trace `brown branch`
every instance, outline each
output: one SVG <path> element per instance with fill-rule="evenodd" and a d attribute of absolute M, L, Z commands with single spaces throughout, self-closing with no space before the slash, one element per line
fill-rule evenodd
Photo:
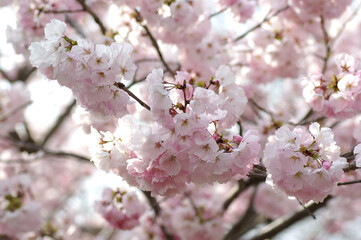
<path fill-rule="evenodd" d="M 41 144 L 41 146 L 45 146 L 46 144 L 53 135 L 59 128 L 64 121 L 68 116 L 69 115 L 76 104 L 76 102 L 74 99 L 67 107 L 63 113 L 59 116 L 55 123 L 47 133 L 44 138 Z"/>
<path fill-rule="evenodd" d="M 227 7 L 225 7 L 222 9 L 212 14 L 208 17 L 210 19 L 222 13 L 228 9 L 228 5 Z"/>
<path fill-rule="evenodd" d="M 325 27 L 325 22 L 323 16 L 320 16 L 320 22 L 321 28 L 323 35 L 323 39 L 326 50 L 326 53 L 324 58 L 323 61 L 322 73 L 324 74 L 326 72 L 327 68 L 328 61 L 330 56 L 331 56 L 331 48 L 329 44 L 330 40 L 330 38 Z"/>
<path fill-rule="evenodd" d="M 254 185 L 258 185 L 258 184 L 263 182 L 266 180 L 267 176 L 266 168 L 260 165 L 254 165 L 252 170 L 247 176 L 250 178 L 246 181 L 245 181 L 241 179 L 238 183 L 238 187 L 236 191 L 224 202 L 223 207 L 224 211 L 226 211 L 233 201 L 244 191 L 248 188 Z M 359 169 L 359 167 L 357 167 L 355 162 L 352 162 L 342 169 L 345 173 L 354 170 Z M 348 161 L 354 160 L 355 156 L 352 151 L 341 155 L 341 157 L 345 157 Z M 339 184 L 342 185 L 347 185 L 345 184 Z"/>
<path fill-rule="evenodd" d="M 355 181 L 341 182 L 337 184 L 338 186 L 347 185 L 358 183 L 361 183 L 361 180 L 353 180 Z"/>
<path fill-rule="evenodd" d="M 325 116 L 322 116 L 315 119 L 312 119 L 307 121 L 305 120 L 301 122 L 297 123 L 287 122 L 290 124 L 294 126 L 301 125 L 306 125 L 310 124 L 314 122 L 319 122 L 324 120 L 327 119 Z"/>
<path fill-rule="evenodd" d="M 85 10 L 83 9 L 78 9 L 74 10 L 39 10 L 40 13 L 44 13 L 49 14 L 47 13 L 56 14 L 63 14 L 74 13 L 85 12 Z"/>
<path fill-rule="evenodd" d="M 0 138 L 11 142 L 17 146 L 19 148 L 23 148 L 27 150 L 27 151 L 34 152 L 42 151 L 44 154 L 52 156 L 57 156 L 70 157 L 85 161 L 90 162 L 90 160 L 89 158 L 78 154 L 62 151 L 54 151 L 44 148 L 44 146 L 41 146 L 33 143 L 21 141 L 21 140 L 13 138 L 14 137 L 0 136 Z"/>
<path fill-rule="evenodd" d="M 10 82 L 14 81 L 13 80 L 13 79 L 10 78 L 10 77 L 4 70 L 0 69 L 0 73 L 4 78 Z"/>
<path fill-rule="evenodd" d="M 260 230 L 258 234 L 250 239 L 248 240 L 261 240 L 273 237 L 274 236 L 288 227 L 302 219 L 308 216 L 314 216 L 313 213 L 318 209 L 323 207 L 333 197 L 329 196 L 322 203 L 318 204 L 312 203 L 305 206 L 303 205 L 304 209 L 297 212 L 289 217 L 285 217 L 276 220 L 272 222 Z M 253 183 L 249 182 L 239 184 L 239 189 L 224 203 L 224 207 L 228 207 L 232 201 L 237 198 L 240 193 L 245 189 L 247 183 L 249 186 L 258 184 L 266 180 L 266 173 L 258 174 L 257 171 L 262 172 L 266 170 L 261 166 L 255 165 L 253 171 L 247 176 L 253 177 L 247 181 L 254 181 Z M 346 172 L 358 169 L 355 162 L 348 164 L 348 166 L 343 168 L 343 171 Z M 338 186 L 352 184 L 357 183 L 361 183 L 361 180 L 349 181 L 351 182 L 338 183 Z M 354 155 L 349 152 L 340 156 L 345 157 L 350 159 L 354 159 Z M 241 224 L 236 226 L 241 227 Z M 237 239 L 235 238 L 228 238 L 231 239 Z M 236 232 L 236 229 L 233 231 Z"/>
<path fill-rule="evenodd" d="M 258 185 L 260 183 L 265 181 L 265 178 L 251 178 L 246 181 L 242 180 L 242 179 L 238 181 L 238 187 L 236 191 L 223 203 L 223 210 L 226 211 L 233 202 L 236 198 L 237 199 L 240 194 L 250 187 L 254 185 Z"/>
<path fill-rule="evenodd" d="M 360 169 L 360 167 L 357 167 L 355 162 L 351 162 L 353 163 L 348 164 L 348 166 L 343 168 L 343 170 L 345 173 L 350 171 Z"/>
<path fill-rule="evenodd" d="M 119 82 L 120 83 L 116 83 L 116 85 L 118 88 L 123 90 L 124 91 L 131 97 L 135 100 L 142 106 L 148 110 L 150 111 L 151 109 L 147 104 L 140 99 L 127 88 L 124 84 Z"/>
<path fill-rule="evenodd" d="M 309 110 L 303 118 L 297 123 L 294 125 L 302 125 L 303 123 L 304 122 L 314 114 L 314 112 L 312 108 L 310 109 Z"/>
<path fill-rule="evenodd" d="M 17 77 L 14 81 L 20 81 L 25 82 L 29 77 L 37 68 L 31 66 L 30 64 L 27 64 L 23 66 L 18 72 Z"/>
<path fill-rule="evenodd" d="M 190 193 L 186 192 L 184 194 L 185 196 L 189 201 L 192 207 L 196 217 L 198 218 L 199 223 L 203 223 L 202 213 L 201 213 L 199 209 L 196 205 L 192 198 Z"/>
<path fill-rule="evenodd" d="M 259 105 L 252 99 L 250 99 L 249 102 L 253 104 L 257 109 L 267 114 L 273 119 L 274 119 L 273 114 L 264 108 Z"/>
<path fill-rule="evenodd" d="M 28 105 L 32 104 L 32 101 L 29 101 L 23 104 L 18 106 L 11 111 L 5 116 L 4 115 L 1 119 L 0 117 L 0 122 L 6 121 L 8 119 L 14 115 L 18 112 L 22 110 L 28 106 Z"/>
<path fill-rule="evenodd" d="M 300 210 L 295 213 L 291 216 L 287 216 L 277 219 L 273 221 L 269 224 L 260 229 L 256 235 L 251 238 L 247 239 L 250 240 L 262 240 L 271 238 L 295 223 L 309 216 L 309 212 L 313 213 L 317 210 L 325 206 L 326 206 L 327 202 L 333 197 L 329 196 L 323 201 L 323 202 L 318 204 L 314 203 L 309 203 L 311 204 L 306 205 L 305 209 Z"/>
<path fill-rule="evenodd" d="M 129 89 L 135 85 L 139 83 L 144 82 L 146 79 L 146 77 L 143 77 L 143 78 L 132 81 L 126 88 Z"/>
<path fill-rule="evenodd" d="M 94 20 L 97 24 L 101 30 L 102 34 L 105 35 L 107 31 L 103 23 L 99 17 L 85 2 L 85 0 L 76 0 L 83 8 L 83 10 L 87 12 L 92 16 Z"/>
<path fill-rule="evenodd" d="M 65 14 L 65 19 L 66 21 L 72 28 L 76 30 L 79 35 L 84 38 L 86 38 L 86 35 L 78 23 L 71 18 L 68 14 Z"/>
<path fill-rule="evenodd" d="M 353 150 L 350 151 L 345 153 L 340 156 L 343 157 L 347 159 L 347 161 L 350 161 L 355 159 L 355 154 L 354 156 Z"/>
<path fill-rule="evenodd" d="M 269 12 L 262 21 L 250 29 L 246 31 L 246 32 L 234 39 L 235 42 L 240 40 L 247 36 L 250 33 L 259 28 L 266 22 L 270 20 L 274 17 L 281 13 L 289 8 L 289 5 L 286 5 L 286 6 L 278 10 L 273 14 L 270 16 L 269 17 Z"/>
<path fill-rule="evenodd" d="M 248 207 L 245 213 L 235 225 L 233 225 L 232 229 L 228 232 L 224 238 L 224 240 L 236 240 L 241 236 L 257 225 L 260 220 L 260 217 L 255 210 L 253 205 L 257 189 L 254 189 L 254 190 L 251 197 L 249 201 Z"/>
<path fill-rule="evenodd" d="M 300 205 L 304 210 L 306 210 L 309 215 L 310 216 L 315 220 L 316 220 L 316 216 L 307 208 L 305 206 L 297 197 L 296 199 Z"/>
<path fill-rule="evenodd" d="M 346 21 L 342 24 L 342 26 L 339 30 L 336 35 L 330 42 L 330 47 L 332 48 L 335 44 L 336 40 L 337 41 L 344 31 L 349 23 L 357 16 L 358 12 L 361 8 L 361 4 L 359 4 L 359 5 Z"/>
<path fill-rule="evenodd" d="M 142 23 L 143 21 L 139 11 L 135 10 L 136 17 L 135 15 L 135 17 L 137 21 L 140 25 L 145 31 L 147 35 L 150 39 L 152 43 L 152 44 L 156 51 L 160 59 L 167 71 L 173 75 L 174 75 L 174 73 L 169 66 L 165 60 L 158 44 L 156 40 L 152 34 L 147 26 Z"/>
<path fill-rule="evenodd" d="M 152 196 L 151 197 L 151 192 L 147 191 L 142 191 L 143 193 L 146 197 L 155 214 L 156 218 L 158 218 L 160 217 L 161 209 L 156 199 Z M 163 224 L 160 224 L 161 229 L 164 235 L 167 240 L 174 240 L 174 238 L 167 230 Z"/>

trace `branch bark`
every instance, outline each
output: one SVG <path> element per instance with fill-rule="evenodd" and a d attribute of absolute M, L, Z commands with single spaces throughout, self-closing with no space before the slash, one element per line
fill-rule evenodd
<path fill-rule="evenodd" d="M 247 239 L 250 240 L 262 240 L 271 238 L 295 223 L 309 216 L 310 216 L 309 212 L 314 212 L 319 209 L 325 206 L 332 197 L 328 196 L 323 202 L 318 204 L 314 203 L 311 203 L 307 205 L 304 209 L 298 211 L 294 214 L 290 216 L 288 216 L 275 220 L 269 224 L 259 230 L 257 234 L 251 238 Z"/>
<path fill-rule="evenodd" d="M 274 17 L 281 13 L 289 8 L 289 5 L 286 5 L 286 6 L 278 10 L 273 14 L 270 17 L 268 13 L 263 20 L 259 23 L 241 35 L 234 39 L 234 42 L 238 41 L 242 39 L 248 35 L 250 33 L 259 28 L 266 22 L 270 20 Z"/>
<path fill-rule="evenodd" d="M 106 28 L 103 23 L 99 17 L 85 2 L 85 0 L 76 0 L 83 8 L 83 10 L 89 13 L 93 18 L 95 22 L 96 22 L 100 29 L 103 35 L 105 35 L 107 31 Z"/>
<path fill-rule="evenodd" d="M 143 193 L 146 197 L 151 207 L 152 207 L 155 214 L 156 218 L 159 218 L 160 217 L 161 209 L 156 199 L 152 196 L 151 197 L 151 192 L 147 191 L 142 191 Z M 163 224 L 160 224 L 160 226 L 164 235 L 167 240 L 174 240 L 174 238 L 167 230 Z"/>

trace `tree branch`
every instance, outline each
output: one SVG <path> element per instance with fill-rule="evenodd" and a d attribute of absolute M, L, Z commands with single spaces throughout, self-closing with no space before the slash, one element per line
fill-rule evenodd
<path fill-rule="evenodd" d="M 146 197 L 151 207 L 152 207 L 155 214 L 156 218 L 159 218 L 160 216 L 161 209 L 157 201 L 154 197 L 151 196 L 151 192 L 147 191 L 142 191 L 143 193 Z M 160 224 L 162 231 L 167 240 L 174 240 L 173 236 L 170 234 L 169 234 L 167 230 L 163 224 Z"/>
<path fill-rule="evenodd" d="M 10 77 L 4 70 L 0 68 L 0 73 L 4 78 L 10 82 L 14 81 L 10 78 Z"/>
<path fill-rule="evenodd" d="M 86 38 L 86 35 L 82 29 L 77 22 L 72 19 L 68 14 L 65 14 L 65 19 L 68 24 L 75 29 L 80 36 L 84 38 Z"/>
<path fill-rule="evenodd" d="M 227 7 L 225 7 L 217 12 L 216 12 L 212 14 L 208 17 L 210 19 L 222 13 L 228 9 L 228 5 Z"/>
<path fill-rule="evenodd" d="M 2 136 L 0 136 L 2 139 L 9 141 L 13 143 L 19 148 L 23 148 L 30 152 L 35 152 L 42 151 L 44 154 L 54 156 L 59 156 L 76 158 L 80 160 L 90 162 L 90 160 L 89 158 L 78 154 L 62 151 L 54 151 L 44 148 L 44 146 L 42 146 L 28 142 L 26 142 L 16 139 L 12 137 Z"/>
<path fill-rule="evenodd" d="M 55 123 L 47 133 L 44 138 L 41 144 L 39 145 L 44 146 L 46 145 L 46 144 L 53 135 L 56 132 L 67 117 L 69 115 L 76 104 L 76 102 L 74 99 L 67 107 L 63 113 L 59 116 Z"/>
<path fill-rule="evenodd" d="M 119 82 L 120 83 L 116 83 L 116 85 L 118 88 L 123 90 L 124 91 L 131 97 L 135 100 L 142 106 L 148 110 L 150 111 L 152 109 L 147 104 L 140 99 L 127 88 L 124 84 Z"/>
<path fill-rule="evenodd" d="M 254 189 L 254 191 L 249 201 L 248 207 L 245 214 L 243 216 L 232 228 L 226 235 L 223 240 L 236 240 L 251 229 L 257 224 L 259 220 L 259 216 L 255 210 L 253 205 L 257 189 Z"/>
<path fill-rule="evenodd" d="M 358 12 L 361 8 L 361 4 L 359 4 L 359 5 L 346 21 L 345 21 L 340 29 L 337 33 L 335 37 L 330 41 L 330 47 L 332 48 L 335 44 L 336 42 L 342 34 L 346 28 L 349 23 L 357 16 Z"/>
<path fill-rule="evenodd" d="M 341 182 L 337 184 L 338 186 L 347 185 L 358 183 L 361 183 L 361 180 L 353 180 L 355 181 Z"/>
<path fill-rule="evenodd" d="M 333 197 L 329 196 L 323 201 L 323 202 L 318 204 L 314 203 L 311 203 L 306 206 L 305 209 L 300 210 L 291 216 L 286 216 L 273 221 L 269 224 L 260 229 L 256 235 L 249 239 L 247 240 L 261 240 L 268 239 L 273 237 L 285 229 L 297 222 L 309 216 L 309 212 L 314 212 L 319 209 L 325 206 L 326 206 L 327 202 Z"/>
<path fill-rule="evenodd" d="M 103 23 L 96 13 L 87 5 L 86 6 L 85 0 L 76 0 L 83 8 L 83 10 L 87 12 L 92 16 L 94 20 L 100 28 L 103 35 L 105 35 L 107 31 Z"/>
<path fill-rule="evenodd" d="M 25 103 L 16 107 L 17 108 L 12 109 L 12 111 L 10 111 L 7 115 L 0 118 L 0 122 L 6 121 L 8 119 L 14 115 L 18 112 L 25 108 L 29 105 L 32 104 L 32 101 L 29 101 Z"/>
<path fill-rule="evenodd" d="M 326 49 L 326 53 L 324 58 L 323 61 L 322 73 L 324 74 L 326 72 L 327 68 L 328 61 L 330 56 L 331 56 L 331 48 L 329 44 L 330 40 L 329 36 L 325 27 L 325 22 L 323 16 L 320 16 L 320 22 L 323 35 L 324 44 Z"/>
<path fill-rule="evenodd" d="M 135 10 L 136 15 L 135 17 L 137 21 L 140 25 L 143 28 L 150 39 L 152 43 L 152 44 L 156 51 L 161 61 L 166 69 L 170 74 L 174 75 L 174 73 L 169 66 L 165 60 L 158 44 L 156 40 L 152 34 L 147 26 L 143 24 L 142 23 L 143 20 L 139 12 L 140 11 Z"/>
<path fill-rule="evenodd" d="M 278 10 L 273 14 L 270 17 L 268 13 L 263 20 L 259 23 L 241 35 L 234 39 L 235 42 L 240 40 L 247 36 L 250 33 L 259 28 L 266 22 L 270 20 L 274 17 L 281 13 L 289 8 L 289 5 L 286 5 L 286 6 Z"/>
<path fill-rule="evenodd" d="M 83 7 L 82 9 L 70 10 L 50 10 L 38 9 L 39 11 L 39 13 L 52 14 L 61 14 L 74 13 L 85 12 L 85 10 Z"/>
<path fill-rule="evenodd" d="M 238 187 L 236 191 L 223 203 L 223 210 L 226 211 L 235 199 L 237 199 L 240 194 L 250 187 L 254 185 L 258 185 L 259 183 L 264 182 L 265 179 L 261 178 L 251 178 L 246 181 L 242 180 L 242 179 L 238 181 Z"/>

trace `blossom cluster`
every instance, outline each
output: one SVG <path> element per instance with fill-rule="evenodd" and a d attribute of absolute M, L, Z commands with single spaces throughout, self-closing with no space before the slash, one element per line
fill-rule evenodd
<path fill-rule="evenodd" d="M 164 211 L 162 215 L 167 229 L 171 229 L 173 235 L 178 239 L 193 239 L 216 240 L 221 239 L 226 232 L 227 223 L 224 219 L 224 215 L 222 215 L 222 197 L 216 197 L 211 193 L 217 189 L 213 186 L 209 186 L 206 188 L 200 188 L 191 184 L 184 195 L 180 194 L 163 202 L 161 206 Z"/>
<path fill-rule="evenodd" d="M 0 233 L 5 234 L 14 238 L 20 237 L 27 233 L 39 231 L 42 226 L 42 218 L 40 214 L 41 206 L 38 202 L 30 200 L 28 195 L 30 180 L 28 174 L 21 174 L 14 176 L 10 176 L 6 179 L 0 179 Z"/>
<path fill-rule="evenodd" d="M 30 101 L 30 97 L 29 92 L 25 90 L 25 86 L 19 82 L 11 84 L 7 81 L 3 80 L 0 83 L 0 134 L 5 135 L 11 131 L 13 131 L 17 123 L 21 123 L 24 119 L 23 110 L 29 105 Z"/>
<path fill-rule="evenodd" d="M 276 131 L 275 136 L 271 137 L 265 148 L 263 161 L 267 169 L 270 178 L 275 186 L 290 195 L 295 197 L 305 204 L 311 200 L 317 202 L 322 202 L 326 196 L 330 194 L 334 191 L 337 182 L 343 174 L 343 168 L 346 163 L 346 159 L 340 156 L 340 150 L 333 138 L 333 134 L 331 128 L 320 128 L 319 123 L 312 123 L 308 131 L 302 127 L 297 127 L 291 130 L 286 126 L 281 127 Z"/>
<path fill-rule="evenodd" d="M 109 46 L 102 44 L 95 44 L 91 41 L 82 39 L 75 41 L 69 38 L 65 34 L 66 24 L 58 20 L 54 19 L 45 28 L 45 40 L 40 42 L 35 42 L 31 44 L 29 48 L 31 52 L 30 59 L 33 66 L 38 68 L 40 72 L 50 79 L 56 79 L 60 84 L 69 88 L 73 91 L 75 97 L 80 104 L 88 110 L 97 115 L 112 116 L 121 117 L 128 113 L 127 106 L 130 102 L 129 96 L 122 90 L 118 86 L 122 79 L 130 80 L 134 74 L 136 67 L 133 63 L 130 56 L 133 49 L 130 44 L 125 42 L 121 43 L 114 42 Z"/>
<path fill-rule="evenodd" d="M 239 18 L 241 22 L 244 22 L 250 18 L 251 18 L 254 12 L 256 6 L 256 2 L 255 1 L 239 0 L 220 0 L 220 4 L 231 8 L 231 10 L 234 14 L 236 16 Z"/>
<path fill-rule="evenodd" d="M 354 26 L 360 21 L 356 2 L 351 0 L 226 0 L 204 1 L 180 0 L 119 0 L 115 1 L 91 0 L 20 0 L 10 1 L 4 0 L 0 6 L 12 4 L 17 15 L 17 29 L 7 28 L 7 38 L 16 52 L 28 59 L 41 75 L 70 89 L 81 107 L 71 112 L 75 104 L 70 104 L 52 125 L 38 123 L 33 107 L 23 117 L 23 111 L 30 101 L 24 87 L 29 87 L 31 94 L 48 93 L 50 89 L 32 83 L 45 82 L 21 70 L 31 68 L 26 60 L 11 70 L 6 67 L 1 55 L 0 75 L 10 81 L 0 85 L 0 239 L 154 239 L 192 239 L 215 240 L 223 238 L 255 238 L 282 230 L 274 225 L 278 218 L 295 211 L 299 204 L 292 196 L 304 204 L 309 201 L 322 202 L 331 193 L 333 197 L 326 207 L 339 213 L 326 217 L 325 228 L 329 231 L 340 231 L 344 222 L 359 216 L 361 195 L 357 188 L 361 173 L 352 169 L 361 165 L 361 124 L 360 69 L 358 60 L 346 54 L 337 57 L 338 74 L 330 61 L 341 52 L 355 53 L 359 44 Z M 128 185 L 117 189 L 104 189 L 102 200 L 95 202 L 96 215 L 84 208 L 89 204 L 79 204 L 78 193 L 89 192 L 88 175 L 95 169 L 89 161 L 89 157 L 97 169 L 118 174 Z M 322 68 L 322 74 L 310 76 L 304 81 L 305 89 L 295 79 Z M 319 114 L 324 116 L 318 122 L 331 128 L 322 128 L 317 122 L 307 126 Z M 131 105 L 130 96 L 146 108 L 140 111 L 137 104 Z M 90 129 L 95 136 L 93 146 L 88 143 Z M 96 172 L 95 181 L 102 183 L 110 176 L 102 175 L 100 182 Z M 257 220 L 239 226 L 250 217 Z M 351 166 L 345 169 L 346 159 L 340 156 L 346 156 Z M 327 117 L 344 118 L 355 116 L 341 121 Z M 123 85 L 128 80 L 132 92 Z M 227 23 L 238 21 L 237 28 Z M 348 151 L 356 145 L 353 156 Z M 254 231 L 257 226 L 268 230 Z M 143 191 L 135 191 L 129 186 L 134 186 Z M 130 42 L 118 43 L 121 38 Z M 34 108 L 39 104 L 34 97 Z M 106 221 L 99 221 L 100 214 Z"/>
<path fill-rule="evenodd" d="M 185 72 L 178 72 L 173 83 L 163 81 L 163 70 L 157 69 L 146 77 L 150 87 L 148 98 L 154 123 L 150 126 L 143 126 L 136 122 L 134 117 L 128 116 L 120 120 L 118 128 L 113 134 L 109 133 L 98 134 L 98 139 L 95 147 L 90 148 L 92 159 L 97 167 L 107 171 L 114 168 L 129 184 L 138 186 L 140 189 L 150 191 L 154 194 L 165 195 L 169 196 L 183 191 L 188 183 L 192 182 L 200 184 L 218 182 L 225 182 L 232 179 L 237 180 L 247 175 L 257 160 L 257 154 L 260 148 L 259 142 L 259 133 L 255 130 L 248 130 L 243 136 L 237 135 L 227 137 L 222 133 L 237 122 L 247 101 L 242 88 L 234 83 L 234 76 L 229 67 L 221 66 L 216 73 L 214 79 L 208 83 L 202 82 L 197 82 Z"/>
<path fill-rule="evenodd" d="M 314 110 L 323 114 L 328 117 L 332 117 L 343 118 L 353 116 L 356 112 L 361 110 L 361 81 L 360 70 L 358 66 L 358 61 L 353 57 L 345 53 L 339 55 L 337 59 L 337 65 L 339 69 L 339 74 L 335 75 L 331 78 L 327 78 L 322 74 L 310 75 L 304 82 L 305 87 L 303 93 L 305 100 L 311 105 Z"/>
<path fill-rule="evenodd" d="M 295 8 L 296 12 L 298 12 L 301 17 L 305 19 L 310 19 L 321 16 L 325 18 L 329 18 L 330 19 L 339 17 L 352 2 L 351 0 L 333 0 L 335 1 L 321 0 L 316 1 L 310 0 L 291 0 L 290 2 L 291 6 Z"/>
<path fill-rule="evenodd" d="M 145 211 L 146 209 L 143 203 L 137 198 L 136 192 L 132 191 L 122 191 L 118 189 L 114 191 L 110 188 L 103 189 L 103 200 L 95 202 L 95 210 L 102 215 L 105 220 L 113 227 L 117 229 L 129 230 L 139 225 L 139 219 Z"/>

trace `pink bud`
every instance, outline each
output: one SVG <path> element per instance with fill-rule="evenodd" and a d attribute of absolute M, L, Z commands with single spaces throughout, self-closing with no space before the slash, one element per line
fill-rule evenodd
<path fill-rule="evenodd" d="M 215 141 L 218 141 L 219 140 L 219 136 L 217 134 L 213 134 L 213 137 Z"/>
<path fill-rule="evenodd" d="M 329 169 L 331 166 L 331 162 L 325 161 L 322 163 L 322 167 L 326 169 L 326 170 L 330 170 Z"/>
<path fill-rule="evenodd" d="M 243 139 L 242 136 L 238 135 L 234 135 L 236 136 L 233 136 L 233 141 L 238 142 L 236 143 L 240 143 Z"/>

